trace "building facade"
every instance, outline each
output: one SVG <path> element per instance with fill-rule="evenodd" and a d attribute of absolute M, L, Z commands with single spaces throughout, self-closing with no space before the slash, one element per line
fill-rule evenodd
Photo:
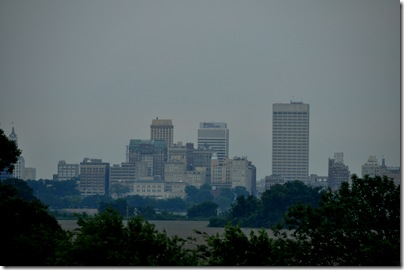
<path fill-rule="evenodd" d="M 115 164 L 110 167 L 109 176 L 109 190 L 111 195 L 119 197 L 125 194 L 125 193 L 129 193 L 133 191 L 133 184 L 135 180 L 136 172 L 136 168 L 135 164 L 129 163 L 122 163 L 120 164 Z"/>
<path fill-rule="evenodd" d="M 301 102 L 292 102 L 289 104 L 277 103 L 273 104 L 272 149 L 272 175 L 277 175 L 283 178 L 287 181 L 299 180 L 307 183 L 309 172 L 309 104 L 305 104 Z"/>
<path fill-rule="evenodd" d="M 211 160 L 211 184 L 214 189 L 227 188 L 234 188 L 238 186 L 245 187 L 248 192 L 253 196 L 256 192 L 256 169 L 254 165 L 244 157 L 234 157 L 233 159 L 225 158 L 223 162 L 219 161 L 215 154 L 214 154 Z"/>
<path fill-rule="evenodd" d="M 335 153 L 334 155 L 334 159 L 329 158 L 328 163 L 328 186 L 333 190 L 337 190 L 343 182 L 349 182 L 350 178 L 350 174 L 348 166 L 344 164 L 343 157 L 343 153 Z"/>
<path fill-rule="evenodd" d="M 393 179 L 394 183 L 397 185 L 401 184 L 401 171 L 400 167 L 390 167 L 386 166 L 384 157 L 383 159 L 382 157 L 382 164 L 380 165 L 377 160 L 376 156 L 369 156 L 368 161 L 363 165 L 362 166 L 362 176 L 363 178 L 366 174 L 370 177 L 380 176 L 381 177 L 386 176 L 389 178 Z"/>
<path fill-rule="evenodd" d="M 229 152 L 229 131 L 226 123 L 220 122 L 203 122 L 199 124 L 198 135 L 198 148 L 205 148 L 210 147 L 217 155 L 219 162 L 223 162 L 224 158 L 228 158 Z"/>
<path fill-rule="evenodd" d="M 142 163 L 141 167 L 147 166 L 147 176 L 151 177 L 158 176 L 164 180 L 164 164 L 167 160 L 167 146 L 166 141 L 162 140 L 147 140 L 131 139 L 128 147 L 127 158 L 128 162 L 136 165 L 140 162 Z"/>
<path fill-rule="evenodd" d="M 150 127 L 151 133 L 150 139 L 153 140 L 157 141 L 158 140 L 162 140 L 166 141 L 168 148 L 172 147 L 173 145 L 174 131 L 174 127 L 171 119 L 161 119 L 155 118 L 157 119 L 153 119 Z"/>
<path fill-rule="evenodd" d="M 110 167 L 109 163 L 104 162 L 100 159 L 93 159 L 85 158 L 80 164 L 80 173 L 79 190 L 81 194 L 86 196 L 89 195 L 109 195 L 109 171 Z"/>
<path fill-rule="evenodd" d="M 24 176 L 23 180 L 36 180 L 36 168 L 28 167 L 26 167 L 24 171 Z"/>
<path fill-rule="evenodd" d="M 62 181 L 69 180 L 73 178 L 78 178 L 80 173 L 80 168 L 79 164 L 69 164 L 65 162 L 67 161 L 62 160 L 58 162 L 57 171 L 57 180 Z"/>

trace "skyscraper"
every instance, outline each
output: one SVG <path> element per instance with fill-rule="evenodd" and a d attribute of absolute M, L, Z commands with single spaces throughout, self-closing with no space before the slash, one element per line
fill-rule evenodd
<path fill-rule="evenodd" d="M 229 154 L 229 131 L 227 127 L 226 123 L 220 122 L 221 123 L 215 122 L 201 122 L 198 131 L 198 148 L 203 148 L 210 147 L 217 155 L 219 162 L 223 162 L 224 158 L 227 158 Z"/>
<path fill-rule="evenodd" d="M 152 120 L 152 123 L 150 127 L 151 129 L 151 135 L 150 139 L 153 140 L 163 140 L 167 142 L 168 149 L 169 147 L 170 149 L 173 145 L 173 128 L 172 120 L 170 119 L 159 119 L 157 118 Z"/>
<path fill-rule="evenodd" d="M 302 102 L 292 102 L 289 104 L 285 104 L 277 103 L 273 104 L 272 151 L 272 175 L 276 175 L 282 177 L 287 181 L 300 180 L 306 183 L 309 173 L 309 104 L 305 104 Z"/>

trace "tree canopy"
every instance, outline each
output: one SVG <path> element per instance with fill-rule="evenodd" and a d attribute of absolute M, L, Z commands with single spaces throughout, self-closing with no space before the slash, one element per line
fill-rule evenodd
<path fill-rule="evenodd" d="M 0 150 L 1 148 L 0 155 L 0 172 L 1 172 L 5 169 L 10 173 L 12 173 L 14 169 L 14 165 L 18 160 L 18 158 L 21 154 L 21 150 L 18 149 L 16 142 L 7 138 L 7 137 L 2 129 L 0 129 Z"/>

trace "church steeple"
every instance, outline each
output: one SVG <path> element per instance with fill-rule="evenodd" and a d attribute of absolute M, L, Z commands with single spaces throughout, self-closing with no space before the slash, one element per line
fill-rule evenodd
<path fill-rule="evenodd" d="M 17 144 L 18 140 L 18 139 L 14 129 L 14 127 L 12 127 L 12 131 L 10 135 L 9 134 L 9 139 L 15 141 Z"/>

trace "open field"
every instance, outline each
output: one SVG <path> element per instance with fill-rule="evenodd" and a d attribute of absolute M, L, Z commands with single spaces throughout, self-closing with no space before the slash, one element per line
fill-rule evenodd
<path fill-rule="evenodd" d="M 225 228 L 207 227 L 209 221 L 170 221 L 162 220 L 160 221 L 149 221 L 149 223 L 155 224 L 157 230 L 162 231 L 166 231 L 167 235 L 172 236 L 176 235 L 183 238 L 192 237 L 196 238 L 197 243 L 202 243 L 204 242 L 202 237 L 194 232 L 194 230 L 205 232 L 209 235 L 213 235 L 217 233 L 223 234 Z M 66 230 L 73 231 L 78 227 L 76 220 L 58 220 L 59 224 L 61 224 L 62 228 Z M 258 229 L 242 228 L 240 229 L 248 236 L 251 230 L 258 231 Z M 272 232 L 270 229 L 266 229 L 267 233 L 272 237 Z"/>

